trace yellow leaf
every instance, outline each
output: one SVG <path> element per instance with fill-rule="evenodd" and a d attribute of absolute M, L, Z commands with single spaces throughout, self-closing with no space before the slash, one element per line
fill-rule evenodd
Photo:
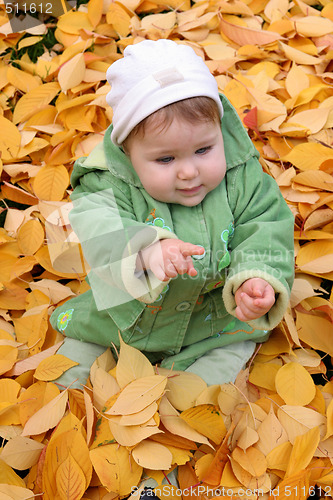
<path fill-rule="evenodd" d="M 69 391 L 65 390 L 40 409 L 34 415 L 30 417 L 26 423 L 22 432 L 22 436 L 35 435 L 40 434 L 54 427 L 58 424 L 60 420 L 63 416 L 66 409 L 68 398 L 68 392 Z"/>
<path fill-rule="evenodd" d="M 304 406 L 310 403 L 315 396 L 316 391 L 314 382 L 310 374 L 303 366 L 296 362 L 289 362 L 280 368 L 276 374 L 275 383 L 277 392 L 287 405 L 297 405 Z"/>
<path fill-rule="evenodd" d="M 96 132 L 91 122 L 95 121 L 95 109 L 93 106 L 87 107 L 80 106 L 76 106 L 76 107 L 63 111 L 60 115 L 61 120 L 64 122 L 65 126 L 69 129 L 74 129 L 85 132 Z"/>
<path fill-rule="evenodd" d="M 42 279 L 37 282 L 32 282 L 30 285 L 31 290 L 36 290 L 42 292 L 45 296 L 49 297 L 52 304 L 56 304 L 65 299 L 75 295 L 69 287 L 62 285 L 62 284 L 51 279 Z"/>
<path fill-rule="evenodd" d="M 14 279 L 32 270 L 33 268 L 37 263 L 37 261 L 34 256 L 25 256 L 27 257 L 23 257 L 16 261 L 12 268 L 11 275 L 11 279 Z"/>
<path fill-rule="evenodd" d="M 19 407 L 21 424 L 24 426 L 25 424 L 30 418 L 32 416 L 45 405 L 56 397 L 60 394 L 60 392 L 56 385 L 52 383 L 47 383 L 39 381 L 29 386 L 26 391 L 21 394 L 19 400 Z"/>
<path fill-rule="evenodd" d="M 277 363 L 271 362 L 273 363 L 267 362 L 268 363 L 255 362 L 249 376 L 249 381 L 255 385 L 274 391 L 275 391 L 275 378 L 278 371 L 281 367 Z"/>
<path fill-rule="evenodd" d="M 317 37 L 322 36 L 326 34 L 331 34 L 333 31 L 333 22 L 329 19 L 312 15 L 308 15 L 305 17 L 294 20 L 295 25 L 297 33 L 306 37 Z"/>
<path fill-rule="evenodd" d="M 206 453 L 206 454 L 200 457 L 195 463 L 195 472 L 198 478 L 198 480 L 204 482 L 210 467 L 214 459 L 214 455 L 210 453 Z"/>
<path fill-rule="evenodd" d="M 309 481 L 310 471 L 306 470 L 303 470 L 284 479 L 276 485 L 276 486 L 272 491 L 272 493 L 278 493 L 279 500 L 307 500 L 310 493 L 309 490 Z M 274 500 L 274 497 L 270 497 L 270 500 Z"/>
<path fill-rule="evenodd" d="M 83 53 L 79 53 L 63 65 L 60 69 L 58 75 L 58 81 L 60 85 L 63 92 L 65 92 L 69 89 L 78 85 L 82 82 L 86 69 L 84 57 Z"/>
<path fill-rule="evenodd" d="M 329 404 L 327 408 L 327 430 L 324 439 L 325 440 L 331 436 L 333 435 L 333 399 L 332 399 Z"/>
<path fill-rule="evenodd" d="M 163 424 L 167 430 L 173 434 L 178 435 L 185 438 L 196 442 L 205 444 L 209 445 L 209 442 L 206 437 L 201 434 L 188 425 L 185 421 L 180 418 L 179 414 L 175 408 L 171 404 L 168 400 L 166 396 L 163 396 L 160 403 L 159 408 L 159 412 L 160 418 Z"/>
<path fill-rule="evenodd" d="M 51 261 L 50 256 L 50 247 L 43 246 L 36 252 L 35 256 L 41 266 L 45 269 L 50 272 L 54 275 L 70 279 L 70 278 L 75 279 L 86 275 L 86 270 L 83 271 L 80 260 L 78 263 L 78 257 L 80 257 L 80 251 L 69 253 L 71 257 L 70 263 L 65 268 L 59 264 L 63 262 L 57 262 Z M 70 267 L 74 272 L 66 272 Z M 73 244 L 72 248 L 77 249 L 77 245 Z M 63 245 L 63 242 L 60 242 L 59 246 Z M 72 258 L 76 256 L 76 259 Z"/>
<path fill-rule="evenodd" d="M 0 380 L 0 402 L 7 402 L 16 403 L 18 395 L 21 389 L 21 387 L 19 383 L 11 379 L 7 378 L 3 378 L 1 379 Z"/>
<path fill-rule="evenodd" d="M 217 406 L 208 404 L 187 409 L 180 414 L 180 417 L 193 428 L 217 444 L 220 444 L 227 431 L 221 414 Z"/>
<path fill-rule="evenodd" d="M 120 389 L 118 384 L 114 377 L 101 368 L 99 366 L 94 372 L 94 377 L 92 381 L 93 387 L 93 397 L 94 403 L 97 409 L 100 410 L 104 407 L 106 401 L 114 395 L 119 392 Z"/>
<path fill-rule="evenodd" d="M 42 245 L 45 237 L 43 228 L 40 222 L 36 218 L 28 221 L 20 227 L 17 236 L 17 242 L 21 252 L 24 255 L 33 255 Z"/>
<path fill-rule="evenodd" d="M 252 107 L 257 107 L 258 111 L 258 124 L 262 126 L 276 118 L 278 118 L 283 121 L 287 113 L 286 109 L 284 104 L 276 98 L 264 92 L 259 89 L 247 87 L 247 91 L 250 97 L 250 100 Z"/>
<path fill-rule="evenodd" d="M 329 208 L 325 209 L 326 208 L 322 209 L 318 209 L 313 212 L 306 220 L 305 224 L 304 225 L 304 231 L 308 231 L 320 227 L 333 221 L 333 210 Z"/>
<path fill-rule="evenodd" d="M 137 464 L 144 468 L 156 470 L 167 470 L 171 467 L 172 461 L 172 454 L 167 447 L 161 444 L 152 441 L 146 440 L 142 440 L 132 451 L 132 456 Z"/>
<path fill-rule="evenodd" d="M 166 388 L 168 392 L 168 399 L 174 407 L 181 411 L 194 406 L 196 398 L 198 397 L 201 392 L 207 388 L 207 384 L 196 374 L 189 372 L 176 371 L 165 369 L 158 367 L 158 374 L 168 376 Z"/>
<path fill-rule="evenodd" d="M 329 272 L 333 270 L 332 253 L 333 255 L 333 242 L 327 240 L 322 241 L 316 241 L 303 245 L 297 255 L 296 260 L 296 264 L 301 270 L 315 274 Z"/>
<path fill-rule="evenodd" d="M 48 201 L 61 201 L 64 195 L 65 191 L 69 184 L 69 176 L 68 171 L 64 165 L 50 166 L 47 165 L 41 168 L 34 179 L 34 183 L 33 185 L 36 196 L 40 199 Z"/>
<path fill-rule="evenodd" d="M 3 461 L 0 458 L 0 484 L 4 484 L 13 485 L 25 488 L 26 485 L 23 479 L 22 479 L 14 472 L 12 468 Z"/>
<path fill-rule="evenodd" d="M 279 40 L 279 44 L 284 53 L 287 58 L 288 59 L 302 65 L 315 65 L 320 64 L 321 60 L 322 59 L 307 54 L 282 42 L 280 41 Z"/>
<path fill-rule="evenodd" d="M 288 435 L 289 441 L 293 444 L 297 436 L 304 434 L 310 429 L 318 426 L 323 428 L 326 424 L 326 417 L 316 411 L 309 408 L 298 406 L 283 405 L 278 408 L 277 415 L 278 418 Z"/>
<path fill-rule="evenodd" d="M 258 434 L 260 439 L 256 445 L 257 448 L 266 456 L 274 449 L 278 446 L 288 441 L 288 437 L 286 432 L 277 418 L 274 412 L 272 406 L 269 412 L 257 429 Z"/>
<path fill-rule="evenodd" d="M 41 310 L 34 311 L 34 309 L 29 310 L 20 317 L 14 320 L 14 322 L 17 339 L 19 341 L 27 344 L 29 348 L 29 353 L 34 354 L 40 352 L 45 339 L 46 334 L 48 327 L 48 308 L 46 304 Z"/>
<path fill-rule="evenodd" d="M 302 172 L 298 174 L 293 178 L 293 182 L 299 184 L 312 188 L 316 188 L 328 191 L 333 191 L 333 180 L 331 175 L 323 171 L 313 171 L 309 170 L 311 171 Z"/>
<path fill-rule="evenodd" d="M 320 439 L 320 434 L 319 427 L 314 427 L 304 434 L 296 437 L 291 454 L 289 460 L 287 468 L 285 477 L 289 477 L 299 472 L 307 467 L 312 459 L 319 443 Z"/>
<path fill-rule="evenodd" d="M 242 468 L 248 472 L 253 476 L 258 477 L 262 475 L 266 472 L 267 466 L 267 462 L 265 457 L 263 453 L 253 447 L 248 447 L 245 451 L 238 447 L 236 447 L 232 453 L 232 457 Z"/>
<path fill-rule="evenodd" d="M 221 410 L 224 415 L 229 415 L 233 412 L 235 408 L 240 402 L 244 402 L 244 398 L 236 387 L 230 384 L 221 384 L 221 391 L 218 397 L 218 403 Z"/>
<path fill-rule="evenodd" d="M 31 90 L 37 87 L 41 84 L 40 78 L 33 76 L 28 73 L 21 70 L 17 68 L 12 65 L 11 64 L 8 68 L 7 76 L 10 83 L 15 87 L 19 89 L 24 93 L 28 93 Z M 31 37 L 24 39 L 27 40 L 33 38 Z"/>
<path fill-rule="evenodd" d="M 194 406 L 202 404 L 211 404 L 218 405 L 218 397 L 221 391 L 221 386 L 217 384 L 212 385 L 206 387 L 196 398 Z"/>
<path fill-rule="evenodd" d="M 88 18 L 90 22 L 94 28 L 98 25 L 101 19 L 103 12 L 103 0 L 90 0 L 88 3 Z"/>
<path fill-rule="evenodd" d="M 245 451 L 248 448 L 258 442 L 259 438 L 259 436 L 257 432 L 253 429 L 251 427 L 247 426 L 240 435 L 237 441 L 237 446 L 238 446 Z M 258 445 L 257 448 L 259 449 Z"/>
<path fill-rule="evenodd" d="M 50 82 L 39 86 L 31 90 L 26 94 L 20 98 L 15 107 L 13 117 L 13 123 L 18 123 L 26 120 L 33 116 L 36 112 L 46 108 L 52 99 L 59 93 L 60 87 L 57 82 Z"/>
<path fill-rule="evenodd" d="M 93 30 L 93 26 L 90 21 L 87 13 L 79 11 L 71 11 L 59 17 L 57 24 L 58 29 L 63 31 L 66 33 L 76 35 L 80 34 L 80 31 L 84 29 L 91 31 Z"/>
<path fill-rule="evenodd" d="M 277 21 L 285 16 L 290 8 L 288 0 L 269 0 L 264 10 L 264 14 L 268 17 L 271 22 Z"/>
<path fill-rule="evenodd" d="M 18 356 L 18 349 L 15 347 L 10 346 L 0 345 L 0 375 L 7 372 L 8 371 L 12 368 L 16 361 Z"/>
<path fill-rule="evenodd" d="M 52 435 L 46 450 L 44 465 L 42 471 L 42 485 L 45 497 L 45 500 L 53 500 L 59 497 L 63 499 L 71 498 L 72 499 L 81 498 L 72 489 L 72 485 L 68 484 L 69 476 L 72 471 L 78 490 L 81 490 L 84 481 L 85 483 L 83 492 L 87 488 L 91 480 L 92 472 L 92 465 L 89 456 L 89 451 L 85 439 L 77 427 L 78 420 L 76 418 L 71 424 L 71 416 L 65 427 L 71 429 L 64 432 L 61 431 L 62 420 L 60 425 Z M 57 472 L 65 461 L 65 464 L 61 471 L 59 479 L 62 478 L 63 484 L 58 489 Z M 83 474 L 80 475 L 79 468 Z M 67 457 L 72 456 L 72 460 Z M 70 494 L 74 496 L 65 496 Z M 67 490 L 66 482 L 68 486 Z"/>
<path fill-rule="evenodd" d="M 155 401 L 141 411 L 133 414 L 120 416 L 110 417 L 112 421 L 114 421 L 119 424 L 123 426 L 130 426 L 141 425 L 149 421 L 156 413 L 158 409 L 158 405 Z"/>
<path fill-rule="evenodd" d="M 130 21 L 131 19 L 126 10 L 122 7 L 120 3 L 112 2 L 109 7 L 106 17 L 107 21 L 121 37 L 126 37 L 130 32 Z"/>
<path fill-rule="evenodd" d="M 16 436 L 8 441 L 2 450 L 1 459 L 10 466 L 16 469 L 20 470 L 24 470 L 29 468 L 36 464 L 39 458 L 41 452 L 45 445 L 26 437 L 20 436 Z"/>
<path fill-rule="evenodd" d="M 69 452 L 68 456 L 59 466 L 56 472 L 56 479 L 58 492 L 61 499 L 66 500 L 74 500 L 78 499 L 82 497 L 86 489 L 86 479 L 84 473 L 79 465 L 72 456 L 70 452 Z"/>
<path fill-rule="evenodd" d="M 31 500 L 34 496 L 34 495 L 33 491 L 24 487 L 15 485 L 13 484 L 0 484 L 0 492 L 2 500 Z"/>
<path fill-rule="evenodd" d="M 132 487 L 136 486 L 140 480 L 142 473 L 142 468 L 133 459 L 126 448 L 117 444 L 109 444 L 104 446 L 96 448 L 90 451 L 90 458 L 94 468 L 103 486 L 105 486 L 108 491 L 112 491 L 120 496 L 124 496 L 129 495 L 132 491 Z"/>
<path fill-rule="evenodd" d="M 295 114 L 286 120 L 281 129 L 282 133 L 286 135 L 291 131 L 297 131 L 299 130 L 304 131 L 307 135 L 316 133 L 323 129 L 327 121 L 329 114 L 329 108 L 325 109 L 312 109 L 303 111 Z"/>
<path fill-rule="evenodd" d="M 139 412 L 162 396 L 164 390 L 167 382 L 167 377 L 160 375 L 152 375 L 154 376 L 143 377 L 130 383 L 123 389 L 114 405 L 105 413 L 112 415 L 126 415 Z"/>
<path fill-rule="evenodd" d="M 162 33 L 165 30 L 171 30 L 174 26 L 176 24 L 177 20 L 176 12 L 171 11 L 166 13 L 160 14 L 155 14 L 148 16 L 144 17 L 141 21 L 141 29 L 152 32 Z"/>
<path fill-rule="evenodd" d="M 19 131 L 15 125 L 11 121 L 4 117 L 5 116 L 0 115 L 0 126 L 1 130 L 0 143 L 0 149 L 2 153 L 2 159 L 8 161 L 18 158 L 21 142 L 21 135 Z"/>
<path fill-rule="evenodd" d="M 155 434 L 163 432 L 158 428 L 153 418 L 147 422 L 141 425 L 134 425 L 126 426 L 120 425 L 110 419 L 109 424 L 110 429 L 113 436 L 120 445 L 125 446 L 135 446 L 143 440 Z"/>
<path fill-rule="evenodd" d="M 117 381 L 121 389 L 122 389 L 132 381 L 145 377 L 149 377 L 154 375 L 154 368 L 147 358 L 137 349 L 125 343 L 120 336 L 120 351 L 116 369 L 116 375 Z"/>
<path fill-rule="evenodd" d="M 179 448 L 175 446 L 167 445 L 167 447 L 170 451 L 172 454 L 172 464 L 180 465 L 184 465 L 186 463 L 192 458 L 193 454 L 188 450 Z M 158 435 L 154 435 L 153 438 L 157 436 Z"/>
<path fill-rule="evenodd" d="M 39 363 L 44 359 L 55 353 L 64 342 L 60 342 L 40 352 L 25 359 L 16 362 L 15 366 L 10 372 L 10 376 L 17 376 L 30 370 L 35 370 Z"/>
<path fill-rule="evenodd" d="M 266 457 L 267 463 L 268 468 L 280 470 L 285 471 L 287 468 L 291 453 L 292 449 L 292 445 L 289 441 L 280 444 L 274 448 L 268 453 Z"/>
<path fill-rule="evenodd" d="M 64 372 L 74 366 L 78 365 L 80 364 L 60 354 L 54 354 L 41 361 L 37 367 L 34 375 L 36 379 L 44 381 L 51 381 L 56 379 L 61 376 Z"/>

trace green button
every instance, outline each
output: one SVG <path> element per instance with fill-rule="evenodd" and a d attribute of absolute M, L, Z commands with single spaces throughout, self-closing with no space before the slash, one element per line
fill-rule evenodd
<path fill-rule="evenodd" d="M 188 310 L 191 308 L 191 303 L 185 301 L 180 303 L 175 307 L 176 311 L 181 312 Z"/>

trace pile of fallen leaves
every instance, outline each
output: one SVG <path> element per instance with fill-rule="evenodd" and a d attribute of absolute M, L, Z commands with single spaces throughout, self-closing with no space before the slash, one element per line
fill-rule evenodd
<path fill-rule="evenodd" d="M 333 100 L 333 3 L 329 0 L 215 0 L 192 3 L 188 0 L 91 0 L 57 18 L 47 18 L 37 26 L 22 33 L 12 33 L 4 3 L 0 4 L 0 146 L 1 156 L 0 305 L 0 436 L 6 443 L 0 452 L 0 495 L 2 499 L 26 500 L 31 498 L 109 500 L 129 496 L 139 498 L 142 478 L 153 478 L 161 500 L 183 498 L 305 499 L 309 496 L 333 498 L 333 386 L 331 364 L 333 353 Z M 143 39 L 169 38 L 189 45 L 205 60 L 222 91 L 236 108 L 261 156 L 262 168 L 275 178 L 295 217 L 296 277 L 289 308 L 282 322 L 233 384 L 208 386 L 196 375 L 154 368 L 139 352 L 122 343 L 117 362 L 108 351 L 95 362 L 85 388 L 64 390 L 52 382 L 72 364 L 57 352 L 63 337 L 52 329 L 47 319 L 55 307 L 89 287 L 83 279 L 88 271 L 80 247 L 68 221 L 71 169 L 76 158 L 90 153 L 113 118 L 104 98 L 110 89 L 104 77 L 108 66 L 121 57 L 125 46 Z M 179 483 L 176 487 L 168 474 L 175 469 Z"/>

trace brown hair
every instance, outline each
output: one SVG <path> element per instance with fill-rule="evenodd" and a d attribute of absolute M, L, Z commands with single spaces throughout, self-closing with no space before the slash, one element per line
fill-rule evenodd
<path fill-rule="evenodd" d="M 123 148 L 126 149 L 126 142 L 131 137 L 139 136 L 143 137 L 145 134 L 148 127 L 153 126 L 153 128 L 162 131 L 169 127 L 174 118 L 192 123 L 196 121 L 201 122 L 213 122 L 220 123 L 220 117 L 217 105 L 213 99 L 203 96 L 199 96 L 197 97 L 189 98 L 169 104 L 153 113 L 137 124 L 123 143 Z"/>

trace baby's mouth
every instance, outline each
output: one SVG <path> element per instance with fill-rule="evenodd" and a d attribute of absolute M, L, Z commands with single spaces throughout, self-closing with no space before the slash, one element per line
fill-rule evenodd
<path fill-rule="evenodd" d="M 185 194 L 190 194 L 188 195 L 195 194 L 201 190 L 202 185 L 198 185 L 200 186 L 197 186 L 190 188 L 179 189 L 179 191 Z"/>

